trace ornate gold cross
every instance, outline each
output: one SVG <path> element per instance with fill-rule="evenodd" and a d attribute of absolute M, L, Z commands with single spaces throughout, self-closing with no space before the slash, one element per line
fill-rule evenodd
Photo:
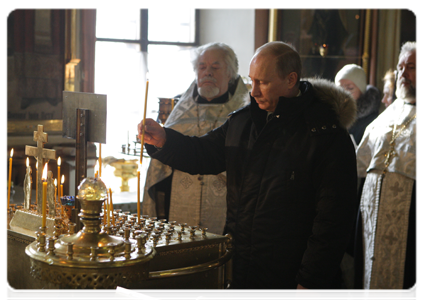
<path fill-rule="evenodd" d="M 391 145 L 389 151 L 385 154 L 385 158 L 386 156 L 384 163 L 386 168 L 387 167 L 390 165 L 390 164 L 394 156 L 395 157 L 397 155 L 394 149 L 393 145 Z"/>
<path fill-rule="evenodd" d="M 34 132 L 34 136 L 33 140 L 37 142 L 37 147 L 30 146 L 26 145 L 25 150 L 25 155 L 34 156 L 37 162 L 37 183 L 36 181 L 37 189 L 36 201 L 37 205 L 37 212 L 41 214 L 42 208 L 42 201 L 38 201 L 38 199 L 42 199 L 42 173 L 44 166 L 45 160 L 56 159 L 56 151 L 51 149 L 44 149 L 43 147 L 44 143 L 48 142 L 48 134 L 43 131 L 43 125 L 38 125 L 38 130 Z"/>

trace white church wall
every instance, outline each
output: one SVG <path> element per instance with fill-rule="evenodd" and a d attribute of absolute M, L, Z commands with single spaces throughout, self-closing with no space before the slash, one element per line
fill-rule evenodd
<path fill-rule="evenodd" d="M 238 56 L 239 64 L 239 73 L 241 76 L 248 77 L 249 63 L 254 53 L 254 9 L 202 9 L 200 12 L 200 43 L 201 45 L 213 42 L 223 42 L 232 47 Z"/>

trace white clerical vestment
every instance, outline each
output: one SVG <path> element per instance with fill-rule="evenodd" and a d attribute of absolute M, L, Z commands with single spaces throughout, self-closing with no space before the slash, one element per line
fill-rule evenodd
<path fill-rule="evenodd" d="M 226 172 L 216 175 L 192 175 L 173 169 L 169 215 L 169 220 L 179 223 L 186 223 L 191 226 L 198 226 L 204 228 L 213 233 L 222 234 L 226 220 Z M 229 94 L 229 99 L 226 103 L 210 104 L 198 104 L 193 97 L 196 86 L 194 81 L 175 106 L 164 126 L 190 136 L 200 136 L 221 125 L 227 120 L 228 114 L 246 105 L 248 97 L 248 90 L 240 77 L 237 86 L 233 95 Z M 172 168 L 163 164 L 156 159 L 152 159 L 148 168 L 143 200 L 143 214 L 151 216 L 157 216 L 155 201 L 148 192 L 151 187 L 168 177 L 172 174 Z"/>
<path fill-rule="evenodd" d="M 363 288 L 368 289 L 402 289 L 403 285 L 409 214 L 413 185 L 416 178 L 416 105 L 407 104 L 403 99 L 397 99 L 367 127 L 362 140 L 357 150 L 358 177 L 366 177 L 363 189 L 360 206 L 363 223 L 364 271 L 364 277 Z M 394 142 L 390 145 L 394 135 Z M 396 124 L 395 133 L 393 130 Z"/>

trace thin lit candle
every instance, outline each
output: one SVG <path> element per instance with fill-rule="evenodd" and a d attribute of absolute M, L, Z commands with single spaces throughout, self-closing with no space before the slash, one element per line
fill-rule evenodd
<path fill-rule="evenodd" d="M 57 164 L 57 172 L 58 176 L 57 174 L 57 179 L 60 180 L 61 176 L 60 178 L 61 173 L 60 175 L 61 167 L 61 157 L 58 157 Z M 62 195 L 60 193 L 60 189 L 57 189 L 58 194 L 57 194 L 58 196 L 58 198 L 59 200 Z"/>
<path fill-rule="evenodd" d="M 47 163 L 46 163 L 43 170 L 42 177 L 43 188 L 42 205 L 42 228 L 45 228 L 46 226 L 46 205 L 47 187 Z"/>
<path fill-rule="evenodd" d="M 148 90 L 149 84 L 148 74 L 147 72 L 146 88 L 145 95 L 144 110 L 143 123 L 141 139 L 141 143 L 140 158 L 140 164 L 142 164 L 143 153 L 144 141 L 145 127 L 145 123 L 147 107 Z"/>
<path fill-rule="evenodd" d="M 61 210 L 61 214 L 63 217 L 64 213 L 64 205 L 62 205 L 60 197 L 58 197 L 57 201 L 60 206 Z M 57 190 L 57 194 L 60 195 L 60 184 L 56 178 L 54 182 L 54 183 Z"/>
<path fill-rule="evenodd" d="M 10 205 L 10 197 L 11 183 L 12 169 L 13 155 L 14 149 L 12 148 L 10 152 L 9 165 L 9 170 L 8 187 L 8 200 L 7 209 L 9 209 Z"/>
<path fill-rule="evenodd" d="M 63 186 L 65 179 L 64 175 L 62 175 L 61 179 L 60 190 L 60 194 L 62 198 L 63 196 Z"/>
<path fill-rule="evenodd" d="M 115 226 L 115 222 L 114 211 L 112 197 L 112 192 L 111 188 L 109 188 L 110 202 L 110 209 L 112 216 L 112 225 Z"/>
<path fill-rule="evenodd" d="M 137 173 L 137 214 L 138 224 L 140 224 L 140 166 L 141 166 L 140 164 Z"/>

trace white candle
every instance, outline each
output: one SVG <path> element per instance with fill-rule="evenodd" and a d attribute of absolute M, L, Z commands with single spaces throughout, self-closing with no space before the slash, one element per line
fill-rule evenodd
<path fill-rule="evenodd" d="M 57 178 L 59 181 L 60 177 L 61 163 L 61 159 L 62 158 L 58 157 L 57 164 L 58 169 L 57 172 L 58 172 Z M 60 189 L 56 189 L 58 190 L 58 198 L 59 200 L 62 195 L 60 195 Z"/>
<path fill-rule="evenodd" d="M 32 180 L 30 176 L 31 174 L 31 168 L 29 162 L 29 157 L 27 157 L 26 162 L 27 169 L 27 173 L 29 177 L 30 182 L 29 197 L 29 204 L 31 204 L 31 198 L 32 184 Z"/>
<path fill-rule="evenodd" d="M 65 179 L 64 175 L 62 175 L 60 187 L 60 193 L 62 197 L 63 195 L 63 184 L 65 180 Z"/>
<path fill-rule="evenodd" d="M 42 178 L 43 188 L 42 207 L 42 227 L 45 228 L 46 226 L 46 202 L 47 192 L 47 163 L 46 163 L 43 170 Z"/>

